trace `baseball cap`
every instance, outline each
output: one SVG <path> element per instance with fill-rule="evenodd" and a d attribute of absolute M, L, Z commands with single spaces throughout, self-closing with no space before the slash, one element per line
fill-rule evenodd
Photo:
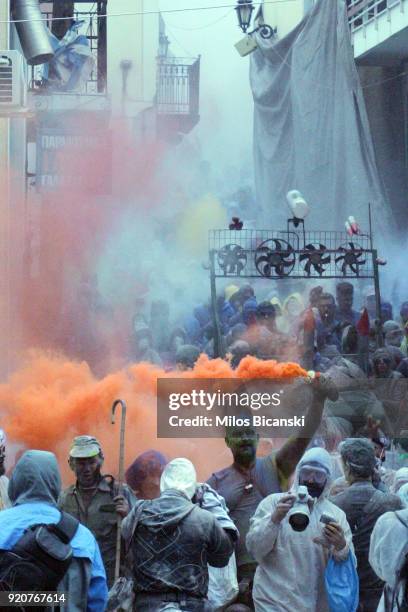
<path fill-rule="evenodd" d="M 88 435 L 82 435 L 74 438 L 70 451 L 69 455 L 73 458 L 88 458 L 93 457 L 99 454 L 102 454 L 102 450 L 100 444 L 96 438 Z"/>

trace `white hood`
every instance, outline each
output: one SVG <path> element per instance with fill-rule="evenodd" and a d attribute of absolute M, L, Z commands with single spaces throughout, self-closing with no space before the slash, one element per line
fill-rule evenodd
<path fill-rule="evenodd" d="M 316 501 L 328 497 L 333 480 L 332 467 L 333 469 L 333 463 L 331 455 L 324 449 L 320 447 L 315 447 L 306 451 L 299 462 L 296 468 L 294 480 L 291 490 L 293 491 L 297 491 L 299 484 L 299 474 L 300 468 L 304 465 L 314 465 L 317 467 L 323 468 L 328 474 L 327 480 L 323 491 L 320 497 Z"/>
<path fill-rule="evenodd" d="M 174 489 L 182 492 L 190 499 L 193 497 L 197 487 L 197 478 L 195 468 L 191 461 L 185 458 L 178 458 L 169 462 L 166 466 L 161 476 L 160 485 L 161 492 L 165 491 L 169 489 Z"/>

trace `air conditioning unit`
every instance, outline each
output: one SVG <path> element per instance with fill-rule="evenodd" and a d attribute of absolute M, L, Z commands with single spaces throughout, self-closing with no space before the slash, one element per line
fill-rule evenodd
<path fill-rule="evenodd" d="M 27 90 L 26 65 L 25 60 L 20 52 L 16 50 L 0 50 L 0 116 L 4 116 L 10 113 L 25 109 L 26 105 Z"/>

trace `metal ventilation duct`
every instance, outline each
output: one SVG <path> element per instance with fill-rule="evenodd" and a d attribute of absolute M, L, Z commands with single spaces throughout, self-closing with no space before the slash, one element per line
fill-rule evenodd
<path fill-rule="evenodd" d="M 44 17 L 40 9 L 38 0 L 14 0 L 12 11 L 13 20 L 24 20 L 15 24 L 19 37 L 22 49 L 28 64 L 33 65 L 42 64 L 48 62 L 54 55 Z"/>

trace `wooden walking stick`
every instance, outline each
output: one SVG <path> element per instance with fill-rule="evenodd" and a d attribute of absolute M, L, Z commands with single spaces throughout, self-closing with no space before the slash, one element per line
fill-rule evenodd
<path fill-rule="evenodd" d="M 121 419 L 120 436 L 119 459 L 118 492 L 118 495 L 122 495 L 123 491 L 124 471 L 124 458 L 125 436 L 126 406 L 125 401 L 118 399 L 114 401 L 112 406 L 111 423 L 115 424 L 115 414 L 116 406 L 120 404 L 121 406 Z M 122 517 L 118 514 L 117 521 L 117 531 L 116 550 L 115 573 L 115 581 L 119 578 L 120 570 L 121 544 L 121 529 Z"/>

